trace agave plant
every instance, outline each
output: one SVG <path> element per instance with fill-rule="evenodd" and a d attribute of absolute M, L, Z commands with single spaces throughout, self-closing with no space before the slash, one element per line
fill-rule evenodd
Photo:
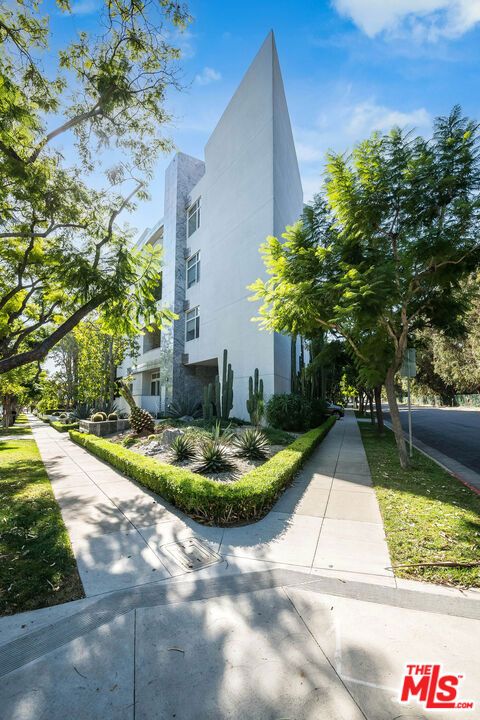
<path fill-rule="evenodd" d="M 218 419 L 215 424 L 211 429 L 209 434 L 210 434 L 211 439 L 219 443 L 228 444 L 234 439 L 235 435 L 234 431 L 229 423 L 225 428 L 222 428 L 221 422 Z"/>
<path fill-rule="evenodd" d="M 180 418 L 186 416 L 197 418 L 201 416 L 201 404 L 187 399 L 172 401 L 169 405 L 166 413 L 168 417 L 175 418 Z"/>
<path fill-rule="evenodd" d="M 195 440 L 191 435 L 183 434 L 175 437 L 170 446 L 170 452 L 174 461 L 179 462 L 193 458 L 195 454 Z"/>
<path fill-rule="evenodd" d="M 227 449 L 220 441 L 210 437 L 201 444 L 199 453 L 197 456 L 198 463 L 196 469 L 197 472 L 204 473 L 218 473 L 228 471 L 234 468 L 234 464 L 232 462 Z"/>
<path fill-rule="evenodd" d="M 235 438 L 234 443 L 236 450 L 236 454 L 241 457 L 253 460 L 257 460 L 264 459 L 267 455 L 267 451 L 269 446 L 269 442 L 265 434 L 256 428 L 250 428 Z"/>

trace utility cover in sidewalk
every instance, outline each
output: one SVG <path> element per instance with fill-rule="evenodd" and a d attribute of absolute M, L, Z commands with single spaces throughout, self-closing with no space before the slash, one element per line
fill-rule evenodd
<path fill-rule="evenodd" d="M 222 557 L 207 545 L 197 538 L 193 537 L 180 542 L 172 543 L 163 546 L 162 550 L 166 551 L 174 560 L 178 564 L 187 571 L 194 571 L 221 561 Z"/>

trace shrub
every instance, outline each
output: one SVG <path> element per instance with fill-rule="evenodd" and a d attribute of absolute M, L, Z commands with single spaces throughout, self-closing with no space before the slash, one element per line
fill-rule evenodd
<path fill-rule="evenodd" d="M 179 462 L 186 460 L 191 459 L 195 456 L 195 440 L 191 435 L 183 434 L 174 438 L 170 446 L 170 452 L 174 461 Z"/>
<path fill-rule="evenodd" d="M 309 400 L 297 394 L 278 394 L 271 397 L 267 404 L 267 417 L 269 424 L 276 428 L 284 430 L 301 431 L 315 427 L 322 423 L 326 416 L 325 409 L 325 403 L 320 400 Z"/>
<path fill-rule="evenodd" d="M 237 481 L 230 483 L 221 483 L 184 469 L 161 463 L 152 458 L 140 455 L 106 439 L 70 430 L 71 439 L 127 475 L 163 497 L 198 521 L 219 526 L 227 526 L 241 522 L 258 520 L 268 512 L 281 492 L 293 478 L 306 458 L 310 455 L 335 423 L 334 418 L 329 418 L 323 425 L 305 434 L 265 463 L 246 474 Z"/>
<path fill-rule="evenodd" d="M 253 429 L 247 429 L 236 437 L 234 441 L 234 444 L 236 448 L 236 454 L 240 457 L 254 460 L 258 459 L 262 459 L 266 457 L 269 444 L 268 440 L 264 433 L 255 428 Z"/>
<path fill-rule="evenodd" d="M 128 436 L 121 441 L 123 446 L 125 447 L 129 447 L 134 444 L 138 441 L 138 438 L 133 436 Z"/>
<path fill-rule="evenodd" d="M 269 441 L 271 445 L 288 445 L 295 440 L 295 436 L 285 431 L 281 430 L 277 428 L 269 427 L 265 427 L 261 430 L 266 436 Z"/>
<path fill-rule="evenodd" d="M 96 413 L 92 416 L 92 422 L 102 422 L 106 420 L 106 417 L 104 413 L 100 412 Z"/>
<path fill-rule="evenodd" d="M 75 421 L 71 422 L 64 423 L 55 421 L 51 421 L 49 425 L 59 432 L 66 432 L 72 429 L 75 429 L 79 427 L 79 423 Z"/>
<path fill-rule="evenodd" d="M 201 444 L 199 453 L 197 456 L 198 464 L 195 470 L 200 473 L 218 473 L 231 470 L 234 466 L 229 456 L 228 451 L 224 444 L 218 439 L 212 438 L 205 439 Z"/>

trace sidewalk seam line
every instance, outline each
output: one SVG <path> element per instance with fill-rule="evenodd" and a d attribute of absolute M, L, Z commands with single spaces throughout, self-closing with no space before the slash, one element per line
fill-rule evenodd
<path fill-rule="evenodd" d="M 282 589 L 291 605 L 310 635 L 337 677 L 355 705 L 366 720 L 368 720 L 368 717 L 355 699 L 342 678 L 339 674 L 320 644 L 308 625 L 298 610 L 295 604 L 289 595 L 285 587 L 282 585 Z"/>

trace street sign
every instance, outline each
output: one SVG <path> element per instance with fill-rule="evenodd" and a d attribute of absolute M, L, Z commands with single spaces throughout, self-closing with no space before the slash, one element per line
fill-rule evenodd
<path fill-rule="evenodd" d="M 416 352 L 415 348 L 408 348 L 405 353 L 404 359 L 400 371 L 402 377 L 412 378 L 416 377 Z"/>

